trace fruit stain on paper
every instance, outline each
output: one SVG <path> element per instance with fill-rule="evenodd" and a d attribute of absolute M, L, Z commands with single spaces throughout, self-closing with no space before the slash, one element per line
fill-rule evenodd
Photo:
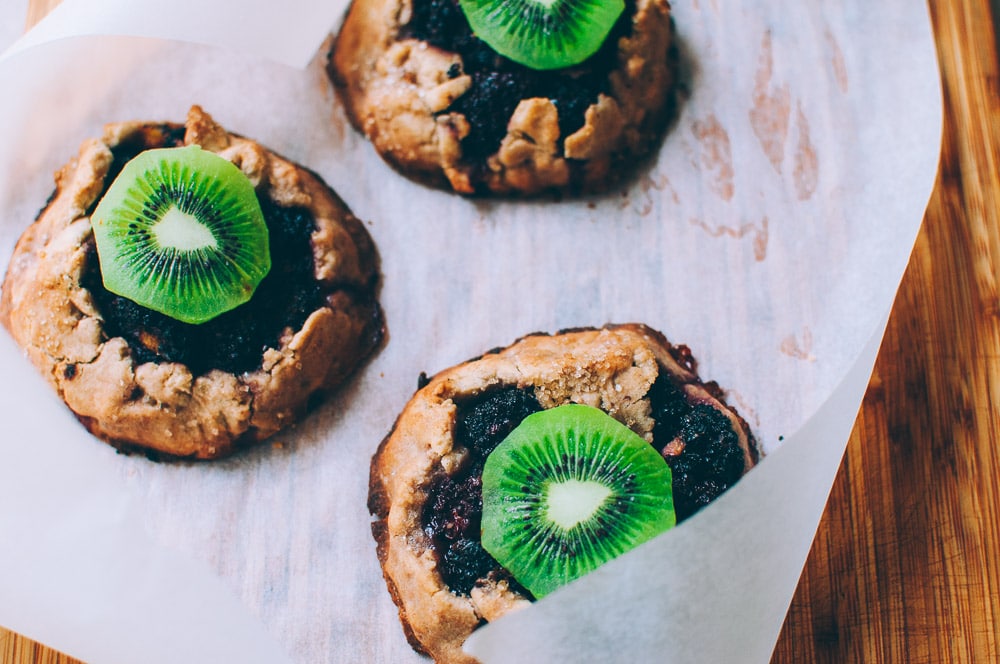
<path fill-rule="evenodd" d="M 816 189 L 818 183 L 819 165 L 816 150 L 810 138 L 808 121 L 802 108 L 801 101 L 797 105 L 798 145 L 794 160 L 793 179 L 798 200 L 805 200 L 810 198 Z"/>
<path fill-rule="evenodd" d="M 805 360 L 811 362 L 815 362 L 817 358 L 812 353 L 813 340 L 812 333 L 809 327 L 804 327 L 801 335 L 801 339 L 797 338 L 795 334 L 791 334 L 783 339 L 779 348 L 780 352 L 793 358 Z"/>
<path fill-rule="evenodd" d="M 843 53 L 838 42 L 831 32 L 828 29 L 825 33 L 826 42 L 832 54 L 831 59 L 831 63 L 835 79 L 841 92 L 846 94 L 848 90 L 848 80 L 847 69 Z"/>
<path fill-rule="evenodd" d="M 692 218 L 688 221 L 693 225 L 703 230 L 713 237 L 725 237 L 739 239 L 750 236 L 755 260 L 759 262 L 765 260 L 767 252 L 769 218 L 763 216 L 760 222 L 748 222 L 736 226 L 720 225 L 714 226 L 700 218 Z"/>
<path fill-rule="evenodd" d="M 771 32 L 765 32 L 761 45 L 761 50 L 749 118 L 752 129 L 765 155 L 778 175 L 782 175 L 786 149 L 792 124 L 792 96 L 788 83 L 779 84 L 773 83 L 774 71 L 774 58 Z M 811 138 L 809 121 L 801 100 L 796 100 L 794 121 L 797 128 L 795 151 L 793 157 L 792 181 L 796 198 L 802 202 L 811 198 L 818 186 L 820 166 L 818 152 Z M 833 53 L 832 64 L 839 90 L 846 91 L 847 77 L 843 56 L 831 34 L 827 32 L 827 40 Z"/>
<path fill-rule="evenodd" d="M 634 200 L 627 192 L 623 198 L 620 208 L 625 209 L 631 207 L 640 217 L 646 217 L 652 213 L 654 205 L 654 192 L 666 193 L 669 197 L 670 202 L 674 205 L 680 205 L 680 197 L 667 176 L 657 171 L 653 171 L 649 174 L 642 176 L 633 192 L 639 195 L 639 200 Z"/>
<path fill-rule="evenodd" d="M 772 83 L 774 66 L 773 57 L 772 36 L 768 30 L 763 36 L 758 67 L 755 77 L 755 84 L 749 118 L 751 126 L 765 154 L 777 173 L 781 174 L 785 147 L 790 121 L 790 102 L 791 94 L 787 82 L 779 86 Z"/>
<path fill-rule="evenodd" d="M 710 175 L 708 183 L 710 190 L 724 200 L 729 202 L 733 197 L 735 188 L 734 183 L 734 171 L 732 153 L 729 134 L 714 114 L 709 114 L 705 119 L 693 121 L 691 130 L 700 147 L 700 158 L 695 165 L 703 167 Z"/>

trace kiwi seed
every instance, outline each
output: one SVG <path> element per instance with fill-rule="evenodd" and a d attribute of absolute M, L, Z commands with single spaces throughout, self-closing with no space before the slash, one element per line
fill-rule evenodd
<path fill-rule="evenodd" d="M 460 0 L 460 5 L 475 35 L 484 41 L 498 53 L 522 65 L 539 70 L 559 69 L 581 63 L 596 52 L 607 37 L 624 8 L 624 0 Z"/>
<path fill-rule="evenodd" d="M 105 287 L 112 292 L 178 320 L 194 324 L 202 323 L 249 300 L 258 285 L 270 269 L 268 232 L 254 187 L 238 167 L 215 153 L 193 146 L 146 150 L 127 163 L 103 197 L 91 217 Z"/>
<path fill-rule="evenodd" d="M 676 525 L 671 488 L 671 471 L 659 453 L 636 433 L 598 409 L 584 405 L 570 404 L 529 415 L 486 459 L 482 477 L 483 504 L 482 545 L 514 578 L 538 598 Z"/>

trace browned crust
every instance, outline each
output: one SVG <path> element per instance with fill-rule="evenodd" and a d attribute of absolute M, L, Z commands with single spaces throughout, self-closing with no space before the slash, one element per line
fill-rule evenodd
<path fill-rule="evenodd" d="M 638 158 L 653 151 L 670 114 L 676 67 L 671 58 L 672 30 L 668 0 L 637 0 L 631 35 L 618 41 L 618 67 L 609 75 L 610 90 L 587 109 L 584 126 L 568 137 L 559 136 L 558 111 L 548 98 L 523 99 L 512 115 L 499 151 L 487 159 L 486 168 L 463 161 L 460 141 L 471 131 L 465 116 L 447 109 L 471 84 L 469 75 L 449 76 L 451 67 L 462 64 L 460 56 L 412 39 L 400 39 L 399 32 L 411 12 L 410 0 L 354 0 L 332 49 L 327 68 L 354 127 L 371 141 L 380 155 L 397 170 L 417 181 L 467 194 L 535 194 L 546 191 L 599 191 L 618 180 Z"/>
<path fill-rule="evenodd" d="M 315 278 L 331 286 L 326 304 L 313 312 L 299 330 L 285 330 L 279 348 L 265 349 L 259 370 L 236 375 L 216 369 L 197 377 L 182 363 L 135 363 L 124 339 L 109 337 L 89 292 L 80 285 L 87 251 L 92 240 L 89 213 L 100 195 L 112 160 L 111 148 L 124 142 L 153 145 L 157 136 L 180 125 L 131 122 L 106 125 L 102 138 L 85 141 L 76 157 L 56 174 L 56 193 L 17 243 L 0 293 L 0 320 L 89 432 L 124 451 L 143 450 L 152 456 L 207 459 L 225 456 L 238 448 L 266 438 L 298 421 L 316 397 L 337 387 L 380 345 L 385 329 L 375 294 L 378 281 L 378 257 L 373 243 L 363 225 L 329 187 L 314 174 L 243 137 L 227 132 L 197 105 L 188 114 L 183 141 L 220 154 L 240 167 L 257 189 L 279 204 L 306 207 L 317 224 L 312 236 Z"/>
<path fill-rule="evenodd" d="M 687 347 L 671 345 L 661 333 L 639 323 L 592 328 L 579 328 L 554 334 L 536 333 L 524 336 L 508 347 L 497 349 L 432 376 L 411 398 L 372 458 L 368 507 L 373 516 L 372 531 L 387 587 L 397 607 L 406 636 L 415 649 L 442 663 L 472 664 L 476 662 L 461 650 L 466 637 L 483 621 L 488 621 L 526 604 L 528 600 L 494 579 L 479 582 L 471 597 L 451 594 L 438 573 L 433 545 L 423 530 L 422 515 L 429 488 L 442 474 L 452 472 L 465 453 L 452 441 L 456 400 L 502 385 L 532 389 L 544 408 L 573 401 L 598 406 L 650 440 L 652 425 L 646 393 L 660 371 L 666 371 L 683 386 L 689 400 L 712 405 L 729 417 L 744 449 L 745 471 L 758 460 L 757 446 L 744 420 L 721 397 L 721 391 L 715 383 L 703 384 L 696 373 L 696 364 Z"/>

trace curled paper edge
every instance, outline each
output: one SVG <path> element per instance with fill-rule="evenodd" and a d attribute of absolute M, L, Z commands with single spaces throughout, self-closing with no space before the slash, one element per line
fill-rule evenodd
<path fill-rule="evenodd" d="M 151 0 L 64 0 L 0 56 L 0 61 L 35 46 L 65 38 L 83 36 L 124 36 L 147 37 L 205 44 L 271 60 L 298 69 L 305 68 L 328 35 L 339 23 L 346 8 L 346 0 L 287 0 L 280 2 L 265 0 L 243 0 L 237 13 L 230 3 L 207 3 L 200 0 L 175 0 L 168 11 L 164 11 L 161 3 L 154 4 Z M 148 19 L 152 16 L 158 17 L 154 23 Z"/>

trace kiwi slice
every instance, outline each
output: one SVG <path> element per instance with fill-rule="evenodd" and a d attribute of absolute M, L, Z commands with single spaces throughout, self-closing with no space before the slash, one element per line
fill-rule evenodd
<path fill-rule="evenodd" d="M 598 409 L 584 405 L 568 404 L 527 416 L 487 458 L 482 475 L 483 508 L 481 545 L 537 599 L 676 525 L 672 496 L 670 469 L 661 455 L 636 433 Z"/>
<path fill-rule="evenodd" d="M 239 168 L 219 155 L 193 146 L 145 150 L 126 164 L 98 204 L 91 217 L 104 285 L 109 291 L 185 323 L 200 324 L 249 300 L 258 285 L 271 268 L 267 227 L 253 186 Z"/>
<path fill-rule="evenodd" d="M 624 0 L 460 0 L 460 5 L 475 35 L 500 54 L 524 66 L 538 70 L 547 70 L 563 68 L 581 63 L 596 52 L 607 37 L 624 8 Z"/>

